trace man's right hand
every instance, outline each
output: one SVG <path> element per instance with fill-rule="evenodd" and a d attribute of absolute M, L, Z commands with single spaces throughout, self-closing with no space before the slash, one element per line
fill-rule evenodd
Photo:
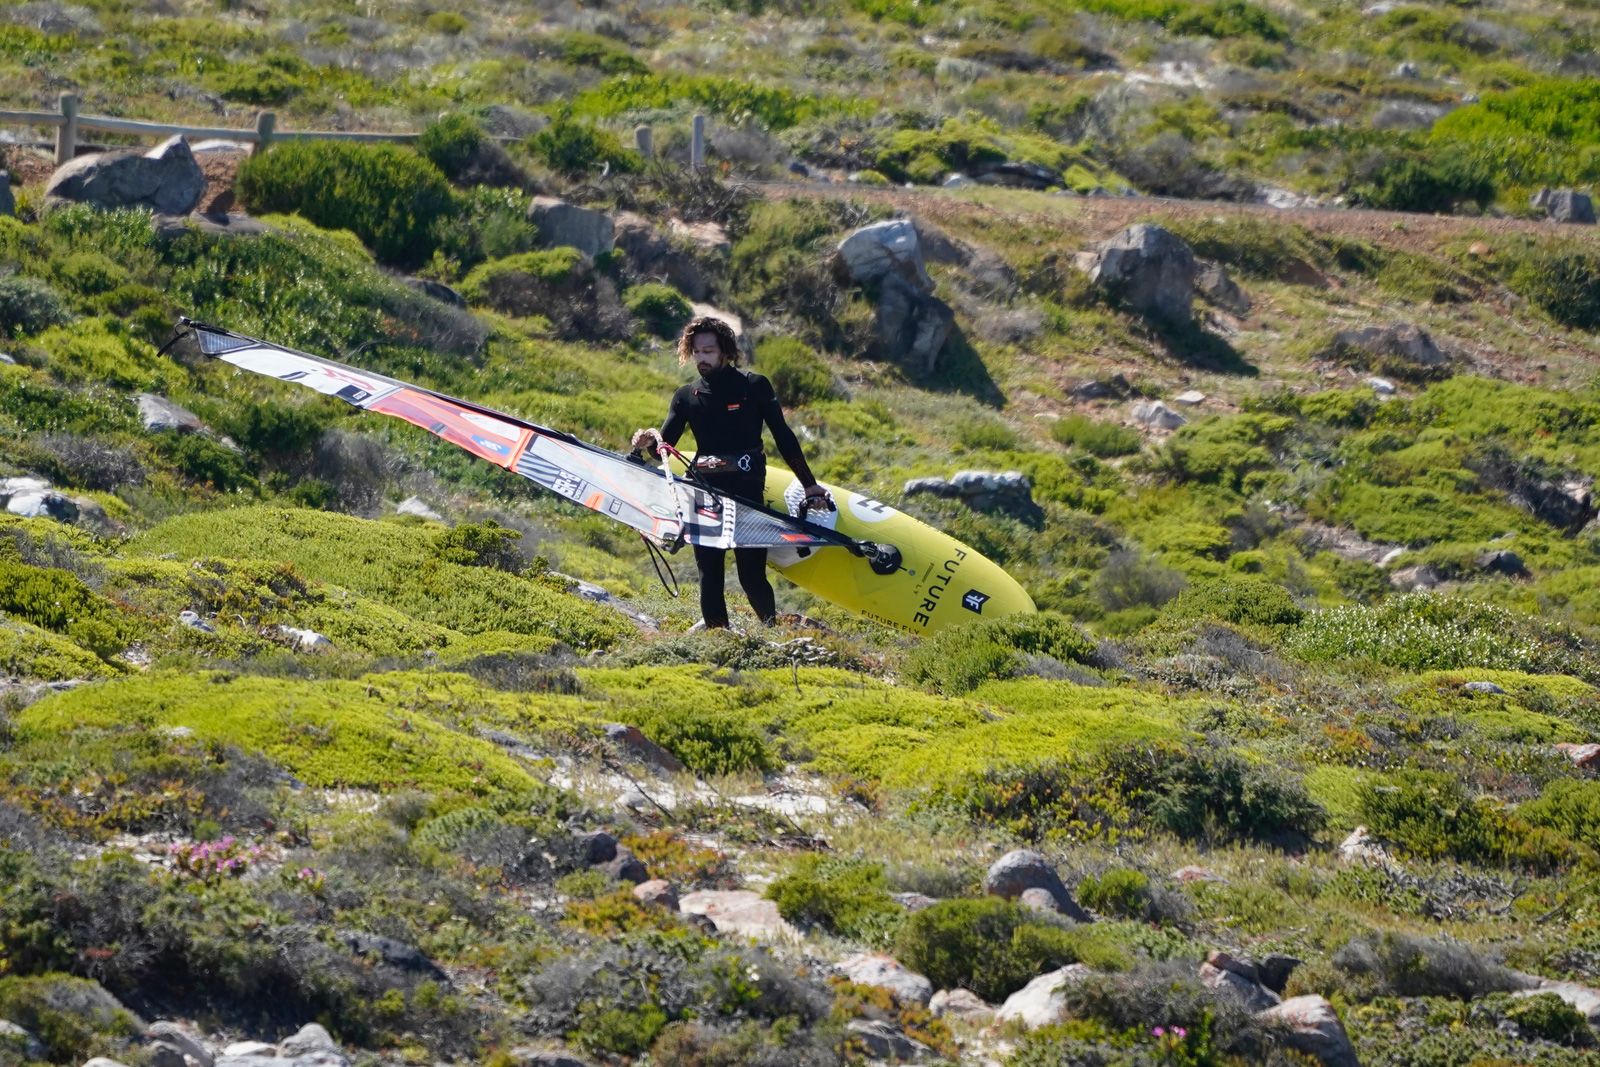
<path fill-rule="evenodd" d="M 663 442 L 659 430 L 655 428 L 645 428 L 634 431 L 631 441 L 631 448 L 635 451 L 648 451 L 651 455 L 655 455 L 659 447 Z"/>

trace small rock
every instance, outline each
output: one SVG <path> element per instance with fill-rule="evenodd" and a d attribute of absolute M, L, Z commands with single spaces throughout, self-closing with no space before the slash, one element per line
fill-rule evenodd
<path fill-rule="evenodd" d="M 1467 692 L 1476 694 L 1499 695 L 1505 695 L 1505 690 L 1495 683 L 1488 681 L 1473 681 L 1463 684 L 1462 689 Z"/>
<path fill-rule="evenodd" d="M 1544 210 L 1549 218 L 1559 223 L 1593 225 L 1596 221 L 1592 199 L 1586 194 L 1569 189 L 1554 189 L 1544 188 L 1535 193 L 1531 200 L 1532 207 Z"/>
<path fill-rule="evenodd" d="M 189 1067 L 182 1049 L 167 1041 L 161 1040 L 150 1043 L 147 1050 L 148 1062 L 149 1067 Z"/>
<path fill-rule="evenodd" d="M 1198 974 L 1201 983 L 1219 995 L 1229 997 L 1247 1010 L 1254 1012 L 1264 1010 L 1279 1003 L 1280 998 L 1274 993 L 1260 985 L 1253 976 L 1247 976 L 1235 970 L 1218 967 L 1208 961 L 1200 966 Z M 1212 954 L 1222 956 L 1230 962 L 1236 962 L 1222 954 Z M 1249 969 L 1254 972 L 1253 964 Z"/>
<path fill-rule="evenodd" d="M 297 651 L 308 652 L 327 650 L 333 647 L 332 642 L 324 636 L 310 629 L 303 629 L 281 624 L 277 628 L 279 635 L 287 640 L 292 648 Z"/>
<path fill-rule="evenodd" d="M 750 890 L 704 890 L 683 895 L 680 899 L 680 908 L 685 914 L 706 916 L 712 921 L 718 933 L 744 936 L 763 941 L 784 941 L 797 942 L 803 939 L 801 932 L 781 917 L 775 903 Z"/>
<path fill-rule="evenodd" d="M 578 861 L 591 866 L 608 862 L 616 858 L 618 847 L 617 838 L 602 829 L 580 833 L 574 836 Z"/>
<path fill-rule="evenodd" d="M 1102 399 L 1121 399 L 1132 395 L 1132 386 L 1122 374 L 1118 373 L 1105 380 L 1093 380 L 1081 383 L 1073 387 L 1068 394 L 1073 400 L 1085 402 Z"/>
<path fill-rule="evenodd" d="M 276 1057 L 278 1049 L 274 1045 L 258 1041 L 243 1041 L 229 1044 L 222 1049 L 221 1055 L 225 1057 Z"/>
<path fill-rule="evenodd" d="M 628 848 L 619 846 L 616 856 L 611 860 L 597 866 L 615 881 L 625 881 L 636 885 L 649 881 L 650 877 L 647 867 Z"/>
<path fill-rule="evenodd" d="M 1420 77 L 1420 68 L 1415 62 L 1405 61 L 1400 63 L 1394 68 L 1393 76 L 1402 79 L 1416 79 Z"/>
<path fill-rule="evenodd" d="M 959 188 L 971 186 L 973 184 L 972 180 L 965 175 L 958 173 L 952 173 L 943 180 L 942 185 L 947 188 Z"/>
<path fill-rule="evenodd" d="M 1174 430 L 1186 424 L 1188 419 L 1159 401 L 1143 401 L 1134 405 L 1131 411 L 1131 416 L 1135 422 L 1154 429 L 1165 430 Z"/>
<path fill-rule="evenodd" d="M 54 489 L 43 479 L 27 477 L 0 478 L 0 503 L 6 512 L 26 518 L 47 518 L 66 523 L 75 522 L 79 516 L 78 508 L 70 499 Z"/>
<path fill-rule="evenodd" d="M 1396 394 L 1397 388 L 1393 382 L 1382 377 L 1372 376 L 1364 379 L 1364 384 L 1371 388 L 1376 395 L 1383 396 L 1392 396 Z"/>
<path fill-rule="evenodd" d="M 196 433 L 205 431 L 204 423 L 193 413 L 165 398 L 152 393 L 137 393 L 134 399 L 143 428 L 148 432 L 174 431 L 188 433 Z"/>
<path fill-rule="evenodd" d="M 1514 552 L 1502 549 L 1482 553 L 1476 559 L 1476 563 L 1480 570 L 1510 577 L 1528 577 L 1529 573 L 1522 559 Z"/>
<path fill-rule="evenodd" d="M 893 1061 L 906 1061 L 918 1059 L 928 1055 L 933 1051 L 930 1047 L 905 1035 L 898 1027 L 880 1020 L 854 1019 L 846 1025 L 847 1039 L 860 1044 L 871 1057 Z"/>
<path fill-rule="evenodd" d="M 1258 969 L 1254 963 L 1246 959 L 1242 959 L 1220 950 L 1213 950 L 1208 954 L 1205 964 L 1219 970 L 1227 971 L 1245 978 L 1252 982 L 1260 981 Z"/>
<path fill-rule="evenodd" d="M 929 979 L 910 970 L 891 956 L 875 953 L 862 953 L 850 957 L 838 964 L 838 971 L 855 984 L 887 989 L 897 1001 L 922 1007 L 927 1006 L 933 994 L 933 986 Z"/>
<path fill-rule="evenodd" d="M 414 495 L 407 498 L 396 507 L 396 513 L 404 515 L 414 515 L 432 521 L 444 521 L 439 513 L 424 502 L 420 497 Z"/>
<path fill-rule="evenodd" d="M 1587 743 L 1579 744 L 1564 742 L 1555 744 L 1555 749 L 1563 754 L 1577 767 L 1585 769 L 1600 766 L 1600 744 L 1594 743 Z"/>
<path fill-rule="evenodd" d="M 968 989 L 940 990 L 934 994 L 928 1004 L 929 1011 L 935 1016 L 941 1018 L 953 1018 L 977 1024 L 985 1023 L 994 1018 L 996 1009 Z"/>
<path fill-rule="evenodd" d="M 1178 869 L 1172 872 L 1171 877 L 1180 883 L 1201 882 L 1222 882 L 1226 880 L 1205 867 L 1190 865 Z"/>
<path fill-rule="evenodd" d="M 1338 847 L 1340 858 L 1348 862 L 1362 862 L 1380 864 L 1387 864 L 1392 859 L 1371 834 L 1365 826 L 1358 826 Z"/>
<path fill-rule="evenodd" d="M 319 1024 L 309 1023 L 304 1026 L 295 1034 L 279 1043 L 278 1050 L 280 1057 L 294 1058 L 317 1052 L 341 1052 L 339 1047 L 325 1028 Z"/>
<path fill-rule="evenodd" d="M 1092 919 L 1072 898 L 1054 868 L 1042 854 L 1034 850 L 1021 849 L 1011 851 L 992 864 L 985 876 L 983 886 L 985 894 L 1016 900 L 1026 889 L 1038 887 L 1047 890 L 1053 897 L 1059 911 L 1080 922 L 1088 922 Z"/>
<path fill-rule="evenodd" d="M 1257 1014 L 1257 1019 L 1275 1028 L 1281 1041 L 1290 1047 L 1315 1057 L 1325 1067 L 1360 1067 L 1354 1049 L 1338 1015 L 1325 998 L 1314 994 L 1287 999 Z"/>
<path fill-rule="evenodd" d="M 1419 564 L 1414 566 L 1398 569 L 1390 573 L 1389 580 L 1392 586 L 1403 591 L 1425 590 L 1435 588 L 1445 580 L 1444 576 L 1438 568 L 1431 564 Z"/>
<path fill-rule="evenodd" d="M 216 633 L 215 628 L 208 622 L 192 610 L 187 609 L 179 613 L 178 622 L 184 626 L 206 633 Z"/>
<path fill-rule="evenodd" d="M 679 900 L 677 892 L 670 882 L 663 879 L 651 879 L 637 884 L 632 891 L 632 895 L 635 900 L 644 905 L 660 907 L 668 911 L 675 912 L 679 910 Z"/>
<path fill-rule="evenodd" d="M 1130 227 L 1096 247 L 1087 272 L 1091 283 L 1135 311 L 1176 324 L 1192 323 L 1197 263 L 1191 248 L 1177 236 L 1159 226 L 1141 223 Z"/>
<path fill-rule="evenodd" d="M 1375 326 L 1339 331 L 1322 354 L 1324 358 L 1347 358 L 1352 355 L 1361 357 L 1363 361 L 1373 359 L 1389 359 L 1424 370 L 1435 370 L 1449 366 L 1450 358 L 1434 341 L 1428 333 L 1412 323 L 1398 323 L 1384 326 Z"/>
<path fill-rule="evenodd" d="M 178 1024 L 170 1021 L 163 1020 L 152 1023 L 145 1032 L 147 1039 L 164 1041 L 177 1047 L 183 1054 L 192 1058 L 202 1067 L 213 1067 L 214 1057 L 198 1037 L 190 1033 Z"/>
<path fill-rule="evenodd" d="M 908 892 L 891 894 L 893 900 L 908 911 L 913 913 L 923 910 L 937 902 L 936 898 L 919 893 Z"/>
<path fill-rule="evenodd" d="M 1087 978 L 1092 972 L 1084 964 L 1073 964 L 1035 978 L 1022 989 L 1011 995 L 995 1014 L 995 1021 L 1001 1024 L 1017 1020 L 1030 1030 L 1059 1023 L 1065 1016 L 1066 1008 L 1061 991 L 1066 987 Z"/>
<path fill-rule="evenodd" d="M 85 1062 L 82 1067 L 127 1067 L 127 1065 L 107 1057 L 96 1056 Z"/>
<path fill-rule="evenodd" d="M 1174 402 L 1186 406 L 1195 406 L 1204 402 L 1207 398 L 1206 394 L 1198 390 L 1189 390 L 1179 394 L 1173 398 Z"/>
<path fill-rule="evenodd" d="M 1194 279 L 1195 290 L 1210 303 L 1237 316 L 1247 315 L 1253 305 L 1249 297 L 1228 274 L 1222 265 L 1211 261 L 1199 260 Z"/>
<path fill-rule="evenodd" d="M 561 1051 L 547 1050 L 536 1050 L 525 1047 L 514 1047 L 509 1052 L 509 1056 L 520 1067 L 590 1067 L 586 1062 Z"/>
<path fill-rule="evenodd" d="M 535 196 L 529 206 L 526 216 L 538 231 L 540 243 L 545 247 L 574 247 L 591 259 L 613 249 L 615 237 L 613 219 L 605 213 L 581 207 L 547 196 Z"/>
<path fill-rule="evenodd" d="M 404 941 L 362 931 L 342 930 L 336 932 L 336 936 L 352 953 L 400 970 L 412 972 L 442 983 L 448 983 L 448 976 L 419 948 Z"/>
<path fill-rule="evenodd" d="M 456 308 L 464 309 L 468 306 L 465 298 L 453 288 L 437 280 L 412 277 L 408 277 L 403 280 L 408 287 L 432 299 Z"/>

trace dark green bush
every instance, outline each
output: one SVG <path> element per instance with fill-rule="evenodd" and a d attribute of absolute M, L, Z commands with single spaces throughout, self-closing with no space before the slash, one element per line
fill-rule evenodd
<path fill-rule="evenodd" d="M 98 984 L 83 978 L 59 974 L 45 974 L 32 977 L 0 977 L 0 1017 L 11 1021 L 33 1033 L 45 1047 L 48 1057 L 55 1062 L 80 1062 L 89 1056 L 97 1041 L 137 1038 L 140 1032 L 138 1021 Z"/>
<path fill-rule="evenodd" d="M 648 332 L 664 339 L 674 339 L 693 315 L 691 304 L 674 286 L 656 282 L 646 282 L 627 289 L 623 297 L 623 304 L 641 323 Z"/>
<path fill-rule="evenodd" d="M 433 552 L 444 561 L 466 566 L 483 567 L 520 575 L 528 564 L 516 546 L 523 535 L 518 531 L 502 527 L 491 519 L 480 523 L 463 523 L 439 532 L 433 539 Z"/>
<path fill-rule="evenodd" d="M 1362 784 L 1356 793 L 1360 815 L 1373 834 L 1406 853 L 1431 858 L 1451 858 L 1473 862 L 1488 862 L 1542 871 L 1564 867 L 1585 857 L 1586 852 L 1561 833 L 1533 823 L 1521 812 L 1509 813 L 1490 802 L 1469 797 L 1458 776 L 1440 771 L 1402 770 Z M 1564 820 L 1551 817 L 1548 807 L 1535 807 L 1534 814 L 1558 825 Z"/>
<path fill-rule="evenodd" d="M 1383 155 L 1367 162 L 1357 173 L 1351 195 L 1352 202 L 1377 209 L 1429 213 L 1449 213 L 1459 204 L 1469 202 L 1483 208 L 1494 200 L 1496 189 L 1492 176 L 1474 160 L 1457 151 L 1435 149 L 1428 151 L 1404 151 Z"/>
<path fill-rule="evenodd" d="M 1142 438 L 1138 431 L 1115 424 L 1100 422 L 1081 415 L 1070 415 L 1057 420 L 1051 427 L 1051 436 L 1059 443 L 1079 448 L 1099 457 L 1110 457 L 1137 453 L 1142 447 Z"/>
<path fill-rule="evenodd" d="M 824 363 L 801 341 L 788 337 L 764 338 L 757 346 L 755 368 L 771 380 L 780 402 L 786 406 L 800 406 L 833 396 L 835 392 L 832 374 Z"/>
<path fill-rule="evenodd" d="M 557 173 L 571 177 L 591 175 L 607 164 L 612 173 L 630 173 L 640 169 L 642 161 L 638 153 L 624 147 L 618 137 L 610 131 L 564 117 L 558 117 L 547 127 L 529 139 L 528 146 L 533 156 Z"/>
<path fill-rule="evenodd" d="M 1192 585 L 1181 592 L 1167 607 L 1164 613 L 1169 619 L 1184 620 L 1214 618 L 1237 625 L 1272 626 L 1290 626 L 1301 622 L 1305 613 L 1281 586 L 1261 578 L 1241 575 L 1232 578 L 1211 580 Z"/>
<path fill-rule="evenodd" d="M 1078 933 L 1037 916 L 1015 903 L 995 898 L 942 900 L 907 917 L 895 939 L 894 956 L 910 969 L 929 978 L 938 989 L 967 988 L 986 1000 L 998 1003 L 1042 973 L 1080 960 Z"/>
<path fill-rule="evenodd" d="M 1141 872 L 1127 868 L 1111 868 L 1099 876 L 1089 875 L 1080 880 L 1076 892 L 1078 902 L 1092 911 L 1105 916 L 1136 919 L 1144 917 L 1150 905 L 1152 897 L 1149 878 Z"/>
<path fill-rule="evenodd" d="M 1576 329 L 1593 330 L 1600 328 L 1600 254 L 1585 246 L 1569 243 L 1541 245 L 1520 255 L 1509 277 L 1509 284 L 1513 290 L 1538 306 L 1559 323 Z"/>
<path fill-rule="evenodd" d="M 538 230 L 527 217 L 528 197 L 518 190 L 489 184 L 476 184 L 458 194 L 455 210 L 436 227 L 435 233 L 438 239 L 437 257 L 446 261 L 442 266 L 449 275 L 458 275 L 468 271 L 487 260 L 497 260 L 533 250 L 537 246 Z"/>
<path fill-rule="evenodd" d="M 121 650 L 129 636 L 127 622 L 113 604 L 87 587 L 76 575 L 63 569 L 30 566 L 20 561 L 0 557 L 0 612 L 50 631 L 67 635 L 105 659 Z"/>
<path fill-rule="evenodd" d="M 1554 993 L 1540 993 L 1515 1001 L 1506 1008 L 1505 1017 L 1517 1025 L 1522 1032 L 1544 1040 L 1572 1046 L 1588 1046 L 1594 1043 L 1594 1034 L 1585 1015 Z"/>
<path fill-rule="evenodd" d="M 1251 761 L 1232 751 L 1211 745 L 1189 750 L 1166 745 L 1147 749 L 1128 747 L 1108 751 L 1104 758 L 1112 779 L 1127 782 L 1134 811 L 1141 811 L 1155 828 L 1190 840 L 1257 841 L 1287 845 L 1313 836 L 1326 822 L 1326 812 L 1309 797 L 1301 781 L 1274 766 Z"/>
<path fill-rule="evenodd" d="M 152 443 L 156 451 L 164 461 L 194 483 L 207 486 L 219 492 L 231 492 L 239 490 L 253 490 L 257 485 L 256 479 L 241 454 L 206 436 L 171 431 L 157 435 Z"/>
<path fill-rule="evenodd" d="M 1063 662 L 1087 663 L 1093 659 L 1097 645 L 1075 622 L 1057 613 L 1043 612 L 974 622 L 941 630 L 919 642 L 906 661 L 905 679 L 949 696 L 968 692 L 986 680 L 1012 677 L 1025 665 L 1027 656 L 1044 656 Z"/>
<path fill-rule="evenodd" d="M 239 170 L 237 189 L 242 200 L 254 213 L 295 212 L 323 228 L 351 230 L 366 244 L 380 261 L 407 269 L 426 262 L 437 245 L 435 227 L 455 209 L 448 182 L 435 165 L 415 153 L 395 146 L 294 140 L 251 158 Z"/>
<path fill-rule="evenodd" d="M 489 140 L 481 124 L 469 116 L 458 112 L 452 112 L 441 117 L 424 128 L 417 141 L 416 150 L 450 179 L 457 180 L 467 171 Z"/>
<path fill-rule="evenodd" d="M 628 51 L 625 44 L 598 34 L 581 31 L 568 31 L 557 35 L 552 42 L 563 61 L 574 66 L 591 67 L 609 75 L 642 75 L 650 73 L 647 65 Z"/>
<path fill-rule="evenodd" d="M 888 942 L 905 911 L 890 895 L 883 865 L 877 862 L 816 855 L 803 856 L 791 872 L 772 882 L 765 895 L 775 902 L 782 917 L 802 928 L 817 926 L 842 937 L 882 945 Z"/>
<path fill-rule="evenodd" d="M 1600 851 L 1600 781 L 1559 778 L 1546 785 L 1539 797 L 1525 802 L 1516 809 L 1516 815 L 1532 825 L 1548 829 Z"/>
<path fill-rule="evenodd" d="M 52 326 L 64 324 L 71 318 L 61 296 L 47 283 L 35 277 L 0 276 L 0 336 L 15 337 L 40 332 Z"/>
<path fill-rule="evenodd" d="M 692 771 L 701 776 L 776 772 L 782 764 L 765 737 L 737 712 L 688 708 L 640 709 L 630 719 L 651 739 L 670 752 Z"/>

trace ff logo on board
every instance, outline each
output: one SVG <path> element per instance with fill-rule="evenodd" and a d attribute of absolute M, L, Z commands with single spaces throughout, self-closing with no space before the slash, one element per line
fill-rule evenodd
<path fill-rule="evenodd" d="M 991 597 L 974 589 L 969 591 L 963 595 L 962 600 L 963 607 L 975 613 L 981 614 L 983 606 Z"/>

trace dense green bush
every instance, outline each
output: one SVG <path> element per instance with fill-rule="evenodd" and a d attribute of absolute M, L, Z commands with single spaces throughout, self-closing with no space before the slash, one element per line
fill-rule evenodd
<path fill-rule="evenodd" d="M 1511 91 L 1486 94 L 1480 101 L 1453 111 L 1434 124 L 1429 135 L 1430 145 L 1470 152 L 1491 172 L 1501 176 L 1504 185 L 1526 189 L 1543 185 L 1586 185 L 1600 179 L 1600 164 L 1591 149 L 1600 137 L 1600 87 L 1590 78 L 1549 78 Z"/>
<path fill-rule="evenodd" d="M 1080 960 L 1086 939 L 1081 932 L 1044 919 L 1014 903 L 996 898 L 942 900 L 907 917 L 895 939 L 894 956 L 910 969 L 929 978 L 938 989 L 967 988 L 990 1002 L 1000 1002 L 1040 974 Z"/>
<path fill-rule="evenodd" d="M 1012 677 L 1025 665 L 1027 656 L 1045 656 L 1064 662 L 1090 662 L 1095 655 L 1096 643 L 1076 624 L 1060 614 L 1047 612 L 978 621 L 941 630 L 918 643 L 906 661 L 905 679 L 949 696 L 967 692 L 988 679 Z"/>
<path fill-rule="evenodd" d="M 807 345 L 795 338 L 779 336 L 762 339 L 757 346 L 754 368 L 770 379 L 780 402 L 786 406 L 797 407 L 835 396 L 833 376 L 827 366 Z"/>
<path fill-rule="evenodd" d="M 1515 1001 L 1506 1008 L 1506 1018 L 1515 1024 L 1523 1032 L 1544 1040 L 1572 1046 L 1588 1046 L 1594 1043 L 1595 1036 L 1585 1015 L 1569 1004 L 1558 993 L 1538 993 Z"/>
<path fill-rule="evenodd" d="M 452 180 L 458 180 L 468 169 L 489 141 L 482 125 L 469 116 L 458 112 L 452 112 L 441 117 L 424 128 L 417 141 L 416 151 Z"/>
<path fill-rule="evenodd" d="M 1353 203 L 1382 210 L 1448 214 L 1461 203 L 1471 203 L 1482 209 L 1494 200 L 1496 190 L 1492 176 L 1475 160 L 1457 151 L 1436 148 L 1428 151 L 1402 151 L 1383 154 L 1364 163 L 1354 176 L 1351 197 Z"/>
<path fill-rule="evenodd" d="M 1600 255 L 1586 246 L 1565 242 L 1553 245 L 1542 243 L 1518 256 L 1509 278 L 1509 284 L 1514 291 L 1532 302 L 1561 324 L 1583 330 L 1600 329 Z"/>
<path fill-rule="evenodd" d="M 36 333 L 53 326 L 63 324 L 71 318 L 59 294 L 46 282 L 37 278 L 13 276 L 0 276 L 0 336 L 13 337 Z"/>
<path fill-rule="evenodd" d="M 1137 453 L 1142 447 L 1143 438 L 1136 430 L 1111 423 L 1100 422 L 1081 415 L 1070 415 L 1057 420 L 1051 427 L 1051 436 L 1059 443 L 1080 448 L 1098 457 L 1110 457 Z"/>
<path fill-rule="evenodd" d="M 686 297 L 671 285 L 657 282 L 646 282 L 629 288 L 623 295 L 623 304 L 640 322 L 649 333 L 664 339 L 674 340 L 693 314 L 692 307 Z"/>
<path fill-rule="evenodd" d="M 628 173 L 639 170 L 643 163 L 638 153 L 624 147 L 619 138 L 611 131 L 564 117 L 557 117 L 550 125 L 528 139 L 528 147 L 533 156 L 557 173 L 572 177 L 591 174 L 606 166 L 614 173 Z"/>
<path fill-rule="evenodd" d="M 1307 793 L 1302 781 L 1277 767 L 1249 760 L 1234 751 L 1212 745 L 1190 750 L 1164 745 L 1146 748 L 1129 746 L 1110 750 L 1103 757 L 1108 781 L 1123 782 L 1130 808 L 1153 827 L 1187 840 L 1254 841 L 1291 846 L 1314 835 L 1326 822 L 1326 813 Z"/>
<path fill-rule="evenodd" d="M 1534 825 L 1546 828 L 1600 851 L 1600 781 L 1560 778 L 1549 783 L 1538 797 L 1522 804 L 1516 810 L 1516 816 Z"/>
<path fill-rule="evenodd" d="M 237 186 L 241 199 L 254 212 L 294 212 L 327 229 L 346 229 L 356 234 L 382 262 L 411 268 L 427 261 L 437 244 L 435 227 L 455 206 L 445 177 L 432 163 L 413 152 L 395 146 L 293 140 L 251 158 L 240 169 Z"/>
<path fill-rule="evenodd" d="M 128 622 L 111 602 L 91 590 L 73 573 L 57 568 L 33 567 L 18 561 L 0 557 L 0 612 L 47 630 L 70 637 L 103 659 L 107 659 L 121 650 L 129 635 Z"/>
<path fill-rule="evenodd" d="M 765 895 L 776 903 L 782 917 L 802 928 L 818 926 L 841 937 L 881 945 L 887 944 L 905 911 L 890 895 L 883 865 L 877 862 L 818 855 L 803 856 L 793 869 L 769 885 Z"/>
<path fill-rule="evenodd" d="M 1205 581 L 1188 586 L 1166 608 L 1163 616 L 1175 620 L 1213 618 L 1237 625 L 1258 626 L 1291 626 L 1300 622 L 1306 614 L 1281 586 L 1261 578 L 1243 575 Z"/>
<path fill-rule="evenodd" d="M 1127 868 L 1112 868 L 1099 875 L 1089 875 L 1080 880 L 1076 892 L 1078 902 L 1092 911 L 1105 916 L 1136 919 L 1143 918 L 1148 910 L 1152 899 L 1150 881 L 1142 872 Z"/>
<path fill-rule="evenodd" d="M 96 1043 L 112 1039 L 114 1047 L 125 1045 L 140 1034 L 138 1020 L 97 984 L 83 978 L 48 972 L 44 975 L 0 977 L 0 1017 L 13 1022 L 34 1034 L 44 1046 L 49 1059 L 55 1062 L 78 1062 L 91 1055 Z"/>
<path fill-rule="evenodd" d="M 1403 770 L 1360 784 L 1356 799 L 1363 821 L 1377 837 L 1410 854 L 1433 858 L 1449 857 L 1474 862 L 1496 863 L 1539 870 L 1559 868 L 1581 858 L 1583 852 L 1562 834 L 1530 823 L 1520 812 L 1506 812 L 1491 801 L 1469 797 L 1458 776 L 1441 771 Z"/>

